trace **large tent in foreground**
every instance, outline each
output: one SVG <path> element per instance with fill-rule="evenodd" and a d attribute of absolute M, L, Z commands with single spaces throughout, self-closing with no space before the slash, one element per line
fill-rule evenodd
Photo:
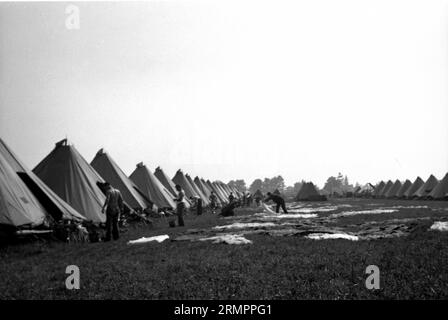
<path fill-rule="evenodd" d="M 424 181 L 419 177 L 417 177 L 415 181 L 413 183 L 410 188 L 409 188 L 404 192 L 403 197 L 407 198 L 411 198 L 414 193 L 424 184 Z"/>
<path fill-rule="evenodd" d="M 402 185 L 400 181 L 398 180 L 396 180 L 394 184 L 392 186 L 384 195 L 385 198 L 390 198 L 388 199 L 395 198 L 398 192 Z"/>
<path fill-rule="evenodd" d="M 134 182 L 144 195 L 156 205 L 160 208 L 175 208 L 176 204 L 174 200 L 175 196 L 169 192 L 157 178 L 143 163 L 138 163 L 134 172 L 130 175 L 130 179 Z"/>
<path fill-rule="evenodd" d="M 428 196 L 429 199 L 447 199 L 448 197 L 448 172 L 444 177 L 431 192 Z"/>
<path fill-rule="evenodd" d="M 11 225 L 16 226 L 27 224 L 32 226 L 42 224 L 42 214 L 48 214 L 54 220 L 69 220 L 82 221 L 86 218 L 73 208 L 63 200 L 55 193 L 25 165 L 7 145 L 4 141 L 0 139 L 0 154 L 2 157 L 2 198 L 0 206 L 0 222 L 7 224 L 9 220 Z M 35 203 L 39 204 L 37 212 Z M 34 210 L 27 210 L 31 206 Z M 28 219 L 29 223 L 22 223 Z M 40 212 L 36 215 L 31 213 Z M 14 174 L 10 175 L 11 170 Z M 42 213 L 41 207 L 44 212 Z"/>
<path fill-rule="evenodd" d="M 431 174 L 427 181 L 412 195 L 412 198 L 426 198 L 437 185 L 439 182 L 435 177 L 435 176 Z"/>
<path fill-rule="evenodd" d="M 44 223 L 48 214 L 43 207 L 10 165 L 1 152 L 0 154 L 0 225 L 5 225 L 15 227 L 20 227 L 27 226 L 34 227 Z"/>
<path fill-rule="evenodd" d="M 102 149 L 100 149 L 91 163 L 91 166 L 108 182 L 114 187 L 120 190 L 124 200 L 128 205 L 134 209 L 138 209 L 143 210 L 151 206 L 149 199 L 145 199 L 135 183 L 129 179 L 112 158 Z"/>
<path fill-rule="evenodd" d="M 396 195 L 397 198 L 403 198 L 406 191 L 412 186 L 412 182 L 410 180 L 406 180 L 402 185 L 398 191 Z"/>
<path fill-rule="evenodd" d="M 316 188 L 312 182 L 307 182 L 309 183 L 304 183 L 301 187 L 295 199 L 297 201 L 315 201 L 326 200 L 324 196 L 320 195 Z"/>
<path fill-rule="evenodd" d="M 66 139 L 56 143 L 55 148 L 32 171 L 59 196 L 89 220 L 95 223 L 105 222 L 105 216 L 101 211 L 106 198 L 104 194 L 98 186 L 97 182 L 105 183 L 102 178 L 79 153 L 74 146 L 68 144 Z"/>

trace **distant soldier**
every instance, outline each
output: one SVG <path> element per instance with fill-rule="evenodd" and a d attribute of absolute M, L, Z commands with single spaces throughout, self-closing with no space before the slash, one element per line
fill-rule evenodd
<path fill-rule="evenodd" d="M 178 195 L 176 199 L 174 199 L 177 203 L 177 208 L 176 208 L 178 219 L 178 225 L 180 226 L 184 226 L 184 221 L 183 217 L 185 208 L 185 204 L 184 199 L 185 195 L 180 185 L 176 185 L 175 188 L 178 193 Z"/>
<path fill-rule="evenodd" d="M 200 197 L 196 197 L 196 196 L 194 197 L 190 197 L 190 198 L 194 204 L 195 208 L 196 206 L 196 211 L 197 215 L 202 215 L 202 207 L 203 207 L 202 203 L 202 199 Z"/>
<path fill-rule="evenodd" d="M 233 192 L 231 192 L 228 198 L 229 199 L 229 203 L 233 203 L 235 199 L 234 194 L 233 196 Z"/>
<path fill-rule="evenodd" d="M 243 194 L 241 198 L 241 207 L 245 207 L 246 205 L 247 197 L 246 199 L 246 195 L 243 191 Z"/>
<path fill-rule="evenodd" d="M 111 232 L 114 240 L 118 240 L 119 238 L 118 221 L 119 223 L 120 216 L 123 211 L 123 201 L 121 193 L 118 189 L 113 188 L 107 181 L 104 185 L 106 192 L 106 200 L 102 208 L 103 215 L 106 207 L 106 234 L 105 241 L 111 241 Z"/>
<path fill-rule="evenodd" d="M 267 202 L 271 200 L 275 203 L 276 203 L 276 212 L 279 213 L 280 206 L 284 212 L 284 213 L 288 213 L 285 204 L 285 200 L 279 195 L 268 192 L 267 195 L 268 197 L 263 201 L 266 202 Z"/>
<path fill-rule="evenodd" d="M 210 207 L 212 211 L 212 213 L 215 213 L 215 209 L 217 208 L 217 203 L 218 199 L 215 193 L 213 192 L 215 191 L 211 191 L 211 194 L 209 198 L 210 202 Z"/>
<path fill-rule="evenodd" d="M 261 203 L 262 199 L 262 197 L 260 195 L 256 194 L 255 193 L 254 199 L 257 207 L 259 207 Z"/>
<path fill-rule="evenodd" d="M 253 198 L 251 193 L 248 193 L 247 196 L 247 206 L 249 207 L 253 206 L 252 205 Z"/>

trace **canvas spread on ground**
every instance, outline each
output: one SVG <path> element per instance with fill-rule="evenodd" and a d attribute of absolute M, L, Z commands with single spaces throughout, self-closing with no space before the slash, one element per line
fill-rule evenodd
<path fill-rule="evenodd" d="M 448 48 L 447 44 L 448 0 L 332 1 L 281 0 L 207 1 L 198 0 L 178 1 L 150 1 L 0 2 L 0 299 L 144 299 L 163 300 L 384 299 L 448 299 L 448 94 Z"/>

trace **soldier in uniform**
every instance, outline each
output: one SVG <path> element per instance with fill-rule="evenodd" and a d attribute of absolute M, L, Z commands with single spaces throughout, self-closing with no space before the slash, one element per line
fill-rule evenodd
<path fill-rule="evenodd" d="M 121 193 L 118 189 L 113 188 L 107 181 L 104 185 L 106 192 L 106 200 L 102 208 L 103 215 L 106 208 L 106 234 L 105 241 L 111 241 L 111 233 L 114 240 L 118 240 L 119 238 L 118 221 L 119 223 L 120 216 L 123 211 L 123 199 Z"/>
<path fill-rule="evenodd" d="M 268 197 L 263 201 L 266 202 L 267 202 L 271 200 L 275 203 L 276 203 L 276 212 L 279 213 L 280 206 L 284 212 L 284 213 L 288 213 L 285 204 L 285 200 L 279 195 L 268 192 L 267 195 Z"/>

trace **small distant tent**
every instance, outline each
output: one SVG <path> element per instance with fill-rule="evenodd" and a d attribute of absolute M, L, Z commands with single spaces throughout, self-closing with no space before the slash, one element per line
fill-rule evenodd
<path fill-rule="evenodd" d="M 360 192 L 364 194 L 372 194 L 375 188 L 371 183 L 366 183 L 365 185 L 361 187 Z"/>
<path fill-rule="evenodd" d="M 228 194 L 233 193 L 235 197 L 240 198 L 238 197 L 242 197 L 241 196 L 240 192 L 236 189 L 229 186 L 229 185 L 222 182 L 222 185 L 225 190 L 227 190 Z"/>
<path fill-rule="evenodd" d="M 325 196 L 320 195 L 315 186 L 312 182 L 308 182 L 303 185 L 302 186 L 295 199 L 297 201 L 317 201 L 326 200 Z"/>
<path fill-rule="evenodd" d="M 119 189 L 125 202 L 134 209 L 138 209 L 143 210 L 151 206 L 150 202 L 142 196 L 142 193 L 134 182 L 130 180 L 111 157 L 102 149 L 100 149 L 91 163 L 91 165 L 101 176 L 105 180 L 110 183 L 113 187 Z"/>
<path fill-rule="evenodd" d="M 198 197 L 203 200 L 203 205 L 207 206 L 210 202 L 208 198 L 200 189 L 194 182 L 192 178 L 187 174 L 186 173 L 185 177 L 194 190 Z"/>
<path fill-rule="evenodd" d="M 201 190 L 205 193 L 208 198 L 210 198 L 212 190 L 213 191 L 214 191 L 207 183 L 204 179 L 196 177 L 194 181 L 196 182 L 198 186 L 200 185 Z M 218 205 L 221 205 L 222 203 L 219 196 L 214 192 L 216 196 Z"/>
<path fill-rule="evenodd" d="M 402 185 L 398 191 L 396 195 L 397 198 L 403 198 L 406 191 L 412 186 L 412 182 L 411 181 L 407 179 Z"/>
<path fill-rule="evenodd" d="M 281 194 L 279 190 L 277 189 L 276 188 L 273 192 L 273 194 L 281 196 Z"/>
<path fill-rule="evenodd" d="M 52 218 L 57 221 L 62 220 L 69 220 L 80 221 L 85 220 L 85 217 L 77 211 L 62 199 L 54 192 L 38 177 L 31 171 L 5 143 L 1 138 L 0 141 L 0 153 L 4 159 L 4 165 L 9 166 L 26 186 L 27 188 L 39 202 L 39 203 Z M 6 210 L 4 214 L 8 214 Z"/>
<path fill-rule="evenodd" d="M 225 196 L 220 189 L 218 189 L 216 185 L 209 180 L 206 181 L 206 182 L 208 186 L 212 189 L 219 199 L 222 204 L 224 204 L 228 203 L 228 198 L 225 197 Z"/>
<path fill-rule="evenodd" d="M 205 196 L 209 199 L 211 193 L 207 186 L 204 185 L 200 178 L 196 176 L 194 179 L 194 182 L 196 186 L 204 195 Z"/>
<path fill-rule="evenodd" d="M 231 193 L 232 193 L 234 197 L 238 198 L 238 194 L 227 188 L 227 187 L 223 182 L 219 181 L 218 180 L 218 185 L 222 190 L 227 197 L 229 197 Z"/>
<path fill-rule="evenodd" d="M 389 180 L 384 187 L 379 193 L 378 197 L 383 198 L 384 198 L 387 193 L 388 192 L 391 187 L 392 189 L 392 187 L 394 183 L 390 180 Z"/>
<path fill-rule="evenodd" d="M 155 170 L 154 174 L 158 179 L 171 194 L 176 195 L 177 193 L 176 188 L 175 190 L 175 185 L 173 182 L 165 173 L 160 167 L 157 167 Z"/>
<path fill-rule="evenodd" d="M 171 194 L 163 185 L 151 171 L 142 163 L 137 164 L 136 168 L 129 178 L 135 183 L 141 192 L 159 208 L 175 208 L 176 204 L 174 201 L 175 195 Z"/>
<path fill-rule="evenodd" d="M 373 195 L 376 199 L 376 197 L 379 197 L 380 193 L 384 188 L 385 186 L 385 182 L 383 181 L 381 181 L 375 188 L 373 192 Z"/>
<path fill-rule="evenodd" d="M 433 199 L 437 200 L 448 199 L 448 172 L 444 177 L 430 193 L 428 196 L 429 199 Z"/>
<path fill-rule="evenodd" d="M 394 184 L 392 186 L 384 195 L 384 197 L 389 199 L 394 198 L 395 198 L 398 192 L 402 185 L 400 181 L 398 180 L 396 180 Z"/>
<path fill-rule="evenodd" d="M 412 195 L 412 198 L 417 198 L 422 199 L 426 198 L 437 185 L 440 182 L 432 175 L 430 175 L 430 176 L 426 182 Z"/>
<path fill-rule="evenodd" d="M 176 173 L 172 180 L 175 184 L 177 184 L 181 186 L 185 194 L 188 199 L 191 197 L 199 197 L 199 196 L 191 185 L 186 178 L 184 174 L 180 168 Z"/>
<path fill-rule="evenodd" d="M 105 216 L 101 211 L 106 198 L 102 190 L 98 187 L 97 182 L 104 183 L 104 179 L 98 174 L 73 146 L 68 144 L 66 139 L 56 143 L 54 150 L 38 164 L 33 170 L 36 175 L 61 198 L 83 215 L 89 220 L 95 223 L 105 222 Z"/>
<path fill-rule="evenodd" d="M 357 197 L 369 197 L 373 195 L 375 188 L 371 183 L 366 183 L 365 185 L 356 187 L 354 191 L 354 195 Z"/>
<path fill-rule="evenodd" d="M 424 181 L 419 177 L 418 176 L 414 182 L 413 182 L 412 186 L 405 191 L 403 195 L 403 197 L 407 198 L 411 198 L 416 191 L 424 184 Z"/>
<path fill-rule="evenodd" d="M 214 182 L 217 188 L 219 189 L 226 199 L 228 199 L 228 198 L 230 194 L 230 192 L 226 191 L 224 187 L 223 189 L 222 183 L 220 181 L 216 181 Z"/>

